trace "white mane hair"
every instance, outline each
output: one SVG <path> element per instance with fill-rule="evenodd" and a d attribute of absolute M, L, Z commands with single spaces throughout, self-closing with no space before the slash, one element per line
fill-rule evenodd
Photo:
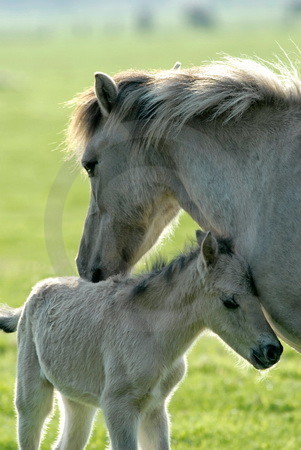
<path fill-rule="evenodd" d="M 136 120 L 138 137 L 143 137 L 149 144 L 154 138 L 157 142 L 163 137 L 179 132 L 185 123 L 197 116 L 210 121 L 221 117 L 224 123 L 234 120 L 238 121 L 252 106 L 260 104 L 274 107 L 278 109 L 289 108 L 300 104 L 301 98 L 301 83 L 296 69 L 291 63 L 289 68 L 279 62 L 275 64 L 263 61 L 228 57 L 223 59 L 200 67 L 154 72 L 128 71 L 116 75 L 114 79 L 118 86 L 119 92 L 116 104 L 105 125 L 108 135 L 119 121 Z M 87 142 L 99 126 L 101 118 L 101 112 L 93 89 L 89 89 L 74 100 L 76 108 L 72 118 L 68 132 L 68 138 L 72 153 L 78 149 L 81 155 Z"/>

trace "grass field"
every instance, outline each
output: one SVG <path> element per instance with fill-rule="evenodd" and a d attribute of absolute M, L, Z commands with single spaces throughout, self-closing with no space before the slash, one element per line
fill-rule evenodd
<path fill-rule="evenodd" d="M 301 46 L 301 31 L 278 30 L 234 31 L 227 30 L 202 33 L 166 31 L 156 35 L 98 36 L 84 38 L 70 37 L 36 37 L 2 38 L 0 45 L 0 132 L 1 139 L 0 196 L 0 301 L 15 306 L 22 304 L 34 283 L 44 277 L 75 273 L 74 258 L 76 254 L 89 197 L 88 181 L 77 170 L 73 163 L 63 164 L 63 154 L 58 150 L 69 113 L 61 104 L 93 82 L 93 72 L 97 70 L 113 73 L 128 68 L 169 68 L 179 59 L 183 65 L 196 65 L 206 60 L 218 57 L 218 53 L 257 55 L 271 60 L 274 53 L 282 55 L 277 42 L 295 59 L 297 52 L 290 39 Z M 189 355 L 189 374 L 172 400 L 170 409 L 172 418 L 172 445 L 174 449 L 301 449 L 301 360 L 299 355 L 287 347 L 279 365 L 264 376 L 250 368 L 242 368 L 235 357 L 227 352 L 220 342 L 210 337 L 203 337 Z M 13 396 L 16 354 L 16 336 L 0 334 L 0 450 L 16 449 Z M 187 216 L 183 216 L 179 227 L 172 238 L 163 245 L 162 252 L 172 256 L 193 233 L 194 225 Z M 106 436 L 102 417 L 100 413 L 88 449 L 105 448 Z M 55 414 L 42 448 L 48 450 L 56 434 L 57 418 Z"/>

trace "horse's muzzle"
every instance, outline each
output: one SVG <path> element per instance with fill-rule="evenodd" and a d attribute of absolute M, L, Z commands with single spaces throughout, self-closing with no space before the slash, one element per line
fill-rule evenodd
<path fill-rule="evenodd" d="M 88 281 L 95 283 L 102 281 L 106 279 L 104 272 L 100 267 L 96 266 L 94 266 L 90 269 L 87 265 L 83 264 L 81 260 L 78 255 L 76 261 L 78 272 L 80 277 Z"/>
<path fill-rule="evenodd" d="M 256 369 L 266 369 L 270 367 L 278 362 L 283 351 L 283 348 L 280 341 L 278 345 L 269 344 L 264 346 L 261 346 L 255 350 L 253 349 L 251 353 L 251 361 L 253 365 Z"/>
<path fill-rule="evenodd" d="M 93 269 L 91 273 L 91 281 L 94 283 L 98 283 L 96 282 L 103 281 L 105 278 L 103 272 L 100 268 L 95 268 L 97 269 Z"/>

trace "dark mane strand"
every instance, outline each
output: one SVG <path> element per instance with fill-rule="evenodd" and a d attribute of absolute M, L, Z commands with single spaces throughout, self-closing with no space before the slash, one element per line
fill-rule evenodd
<path fill-rule="evenodd" d="M 218 243 L 219 253 L 222 254 L 232 255 L 234 252 L 234 247 L 232 239 L 229 237 L 216 237 Z"/>
<path fill-rule="evenodd" d="M 164 261 L 162 258 L 158 258 L 152 265 L 151 271 L 139 275 L 137 280 L 138 282 L 133 288 L 131 293 L 132 297 L 135 297 L 146 291 L 151 281 L 155 279 L 159 275 L 163 276 L 166 282 L 170 283 L 175 275 L 179 273 L 187 267 L 189 263 L 193 261 L 198 255 L 200 251 L 199 245 L 196 247 L 190 248 L 190 250 L 177 256 L 176 258 L 169 262 Z"/>
<path fill-rule="evenodd" d="M 142 278 L 133 288 L 131 293 L 133 297 L 135 297 L 145 292 L 148 287 L 150 279 L 148 277 L 146 278 Z"/>
<path fill-rule="evenodd" d="M 248 279 L 250 288 L 253 294 L 254 295 L 258 297 L 259 297 L 259 295 L 254 279 L 252 273 L 251 268 L 252 267 L 248 266 Z"/>
<path fill-rule="evenodd" d="M 162 271 L 162 269 L 168 265 L 168 261 L 165 259 L 160 255 L 154 260 L 149 271 L 153 273 L 156 273 Z"/>

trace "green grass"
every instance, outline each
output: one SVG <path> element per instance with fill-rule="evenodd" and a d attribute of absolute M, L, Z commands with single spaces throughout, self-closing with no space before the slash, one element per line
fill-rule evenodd
<path fill-rule="evenodd" d="M 63 155 L 57 150 L 70 112 L 60 105 L 93 82 L 93 71 L 99 70 L 111 73 L 128 68 L 170 68 L 178 59 L 186 66 L 217 57 L 220 52 L 236 55 L 244 54 L 272 59 L 274 53 L 281 54 L 276 41 L 294 57 L 296 50 L 290 39 L 300 46 L 301 33 L 296 30 L 289 35 L 286 29 L 249 31 L 214 30 L 210 33 L 178 32 L 167 30 L 157 35 L 97 36 L 86 38 L 64 37 L 38 40 L 24 36 L 18 39 L 2 37 L 0 48 L 0 115 L 1 119 L 0 210 L 1 233 L 0 238 L 0 301 L 15 306 L 22 304 L 34 282 L 48 276 L 75 273 L 74 262 L 89 198 L 89 186 L 84 176 L 78 174 L 73 164 L 63 164 Z M 172 432 L 172 445 L 174 449 L 301 449 L 300 427 L 301 417 L 301 368 L 299 355 L 287 347 L 279 365 L 262 379 L 254 369 L 241 367 L 216 339 L 204 336 L 189 355 L 189 373 L 171 402 Z M 13 394 L 15 375 L 16 335 L 0 335 L 0 450 L 15 449 L 15 416 L 13 408 Z M 181 247 L 186 238 L 192 236 L 195 225 L 187 216 L 183 216 L 179 227 L 173 237 L 163 245 L 162 251 L 172 256 Z M 89 449 L 104 448 L 106 436 L 102 417 L 99 413 Z M 48 450 L 55 437 L 58 419 L 55 415 L 43 445 Z M 47 219 L 45 236 L 45 214 Z"/>

